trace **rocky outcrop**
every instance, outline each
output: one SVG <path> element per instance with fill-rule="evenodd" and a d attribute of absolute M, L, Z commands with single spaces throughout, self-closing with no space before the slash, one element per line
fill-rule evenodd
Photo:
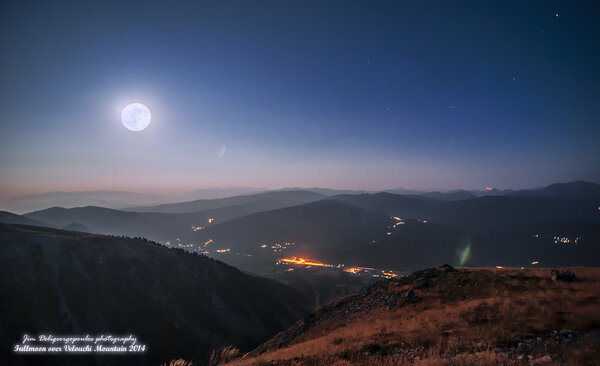
<path fill-rule="evenodd" d="M 566 270 L 567 271 L 560 271 L 556 269 L 553 269 L 549 272 L 551 273 L 551 277 L 553 281 L 558 281 L 573 282 L 577 279 L 574 273 L 570 271 Z"/>

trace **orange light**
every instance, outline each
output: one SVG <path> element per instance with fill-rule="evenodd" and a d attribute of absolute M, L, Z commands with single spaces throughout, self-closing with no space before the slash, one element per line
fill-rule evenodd
<path fill-rule="evenodd" d="M 208 223 L 211 223 L 215 220 L 213 218 L 209 218 L 208 221 Z"/>
<path fill-rule="evenodd" d="M 502 269 L 505 267 L 501 266 L 496 266 L 497 269 Z"/>
<path fill-rule="evenodd" d="M 333 265 L 326 264 L 319 262 L 314 261 L 312 260 L 299 257 L 292 257 L 290 258 L 286 258 L 280 259 L 280 261 L 285 263 L 292 264 L 308 266 L 323 266 L 323 267 L 327 266 L 328 267 Z"/>
<path fill-rule="evenodd" d="M 344 269 L 345 272 L 353 273 L 354 274 L 359 273 L 362 269 L 358 267 L 352 267 Z"/>
<path fill-rule="evenodd" d="M 398 275 L 394 273 L 382 271 L 382 274 L 387 277 L 397 277 Z"/>
<path fill-rule="evenodd" d="M 533 265 L 535 265 L 539 263 L 538 261 L 534 261 L 530 263 Z"/>

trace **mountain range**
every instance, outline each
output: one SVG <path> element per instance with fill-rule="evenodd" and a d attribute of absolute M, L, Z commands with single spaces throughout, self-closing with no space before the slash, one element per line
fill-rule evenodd
<path fill-rule="evenodd" d="M 376 193 L 344 194 L 328 196 L 309 191 L 284 190 L 210 200 L 200 200 L 140 208 L 130 208 L 126 211 L 96 207 L 54 208 L 29 213 L 22 216 L 3 214 L 0 220 L 30 224 L 105 234 L 142 237 L 206 253 L 254 273 L 258 273 L 265 262 L 274 263 L 283 256 L 311 256 L 327 262 L 408 270 L 445 261 L 456 264 L 484 265 L 508 263 L 523 265 L 542 257 L 553 263 L 567 251 L 574 265 L 585 259 L 586 264 L 595 264 L 587 256 L 595 254 L 595 240 L 600 222 L 600 185 L 584 182 L 571 182 L 533 190 L 511 191 L 479 197 L 466 191 L 415 195 L 402 195 L 384 192 Z M 294 244 L 277 249 L 270 246 L 286 242 Z M 557 248 L 557 237 L 569 241 Z M 216 254 L 216 249 L 228 254 Z M 464 253 L 470 242 L 469 253 Z"/>
<path fill-rule="evenodd" d="M 476 197 L 506 195 L 547 196 L 569 198 L 583 198 L 592 195 L 598 198 L 598 185 L 593 183 L 581 181 L 566 183 L 558 183 L 547 187 L 521 190 L 501 190 L 493 188 L 487 188 L 483 190 L 462 190 L 436 191 L 413 190 L 401 188 L 390 189 L 381 191 L 373 191 L 342 189 L 335 189 L 315 187 L 309 188 L 285 188 L 278 190 L 269 190 L 265 188 L 241 187 L 225 187 L 205 188 L 185 193 L 157 194 L 147 194 L 119 191 L 93 191 L 51 192 L 18 197 L 0 202 L 0 210 L 21 214 L 53 207 L 71 208 L 76 207 L 93 206 L 141 212 L 159 212 L 170 213 L 193 212 L 207 209 L 211 205 L 222 207 L 231 204 L 221 198 L 237 198 L 241 204 L 245 196 L 247 201 L 253 201 L 252 195 L 270 192 L 293 191 L 306 191 L 315 193 L 325 196 L 331 196 L 347 194 L 354 195 L 359 194 L 384 192 L 402 195 L 411 195 L 422 196 L 449 201 L 463 200 Z"/>

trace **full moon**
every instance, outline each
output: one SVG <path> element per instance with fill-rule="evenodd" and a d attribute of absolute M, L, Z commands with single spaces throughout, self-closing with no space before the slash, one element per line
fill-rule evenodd
<path fill-rule="evenodd" d="M 121 114 L 121 120 L 124 126 L 128 129 L 132 131 L 141 131 L 148 127 L 150 123 L 151 119 L 151 115 L 150 111 L 144 104 L 138 103 L 133 103 L 126 106 L 123 110 Z"/>

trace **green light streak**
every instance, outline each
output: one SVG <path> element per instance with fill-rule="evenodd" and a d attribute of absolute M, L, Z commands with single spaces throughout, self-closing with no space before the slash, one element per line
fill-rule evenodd
<path fill-rule="evenodd" d="M 471 244 L 469 241 L 466 246 L 462 251 L 460 255 L 459 266 L 460 267 L 462 267 L 467 260 L 469 256 L 470 252 Z"/>

